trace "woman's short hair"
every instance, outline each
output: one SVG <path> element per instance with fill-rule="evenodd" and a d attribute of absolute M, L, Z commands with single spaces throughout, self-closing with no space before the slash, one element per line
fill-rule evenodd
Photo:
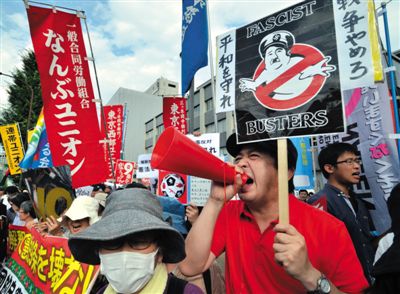
<path fill-rule="evenodd" d="M 25 201 L 20 205 L 20 209 L 26 213 L 30 213 L 29 214 L 32 218 L 36 218 L 35 210 L 34 209 L 33 202 L 29 200 L 30 201 Z"/>

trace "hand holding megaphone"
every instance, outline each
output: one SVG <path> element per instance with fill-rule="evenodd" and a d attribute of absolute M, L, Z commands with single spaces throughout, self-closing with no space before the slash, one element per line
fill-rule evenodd
<path fill-rule="evenodd" d="M 152 154 L 151 163 L 152 168 L 176 172 L 208 179 L 221 183 L 232 184 L 235 182 L 235 177 L 238 173 L 235 169 L 235 167 L 228 164 L 206 151 L 200 146 L 172 127 L 168 127 L 160 136 L 157 141 Z M 242 184 L 246 183 L 248 177 L 245 173 L 241 173 Z"/>

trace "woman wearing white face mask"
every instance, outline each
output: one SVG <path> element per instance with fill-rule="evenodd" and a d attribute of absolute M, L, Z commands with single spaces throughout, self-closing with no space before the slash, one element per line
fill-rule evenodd
<path fill-rule="evenodd" d="M 179 232 L 163 221 L 161 207 L 156 197 L 148 190 L 134 188 L 114 192 L 107 198 L 106 207 L 103 213 L 102 219 L 84 231 L 72 236 L 69 240 L 69 248 L 77 261 L 90 264 L 100 264 L 101 273 L 107 278 L 109 285 L 98 292 L 106 294 L 117 293 L 129 294 L 133 293 L 170 294 L 190 293 L 197 294 L 203 293 L 199 288 L 175 277 L 167 272 L 166 263 L 177 263 L 184 259 L 185 255 L 183 239 Z"/>

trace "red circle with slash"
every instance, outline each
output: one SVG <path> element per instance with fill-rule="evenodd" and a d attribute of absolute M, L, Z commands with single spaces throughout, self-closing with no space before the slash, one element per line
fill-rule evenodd
<path fill-rule="evenodd" d="M 272 81 L 265 85 L 262 85 L 257 88 L 254 94 L 258 102 L 265 107 L 271 109 L 280 111 L 293 109 L 303 105 L 315 97 L 319 92 L 323 86 L 326 80 L 326 77 L 320 75 L 316 75 L 310 78 L 310 85 L 301 93 L 295 97 L 287 100 L 277 100 L 270 96 L 275 90 L 310 66 L 314 65 L 324 59 L 326 57 L 316 48 L 306 44 L 295 44 L 291 49 L 291 55 L 297 55 L 304 56 L 304 59 L 299 62 L 280 75 Z M 253 79 L 254 80 L 260 75 L 265 68 L 264 60 L 262 60 L 258 66 L 254 74 Z"/>

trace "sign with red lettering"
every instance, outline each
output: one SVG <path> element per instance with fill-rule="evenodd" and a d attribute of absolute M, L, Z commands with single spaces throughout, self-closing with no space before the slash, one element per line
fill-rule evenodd
<path fill-rule="evenodd" d="M 116 183 L 118 184 L 125 185 L 131 183 L 133 179 L 133 175 L 135 170 L 136 165 L 135 162 L 127 161 L 118 159 L 116 162 L 115 167 L 116 165 L 115 171 Z"/>
<path fill-rule="evenodd" d="M 187 132 L 186 98 L 164 97 L 163 100 L 163 122 L 165 130 L 168 126 L 172 126 L 181 132 L 181 133 L 186 134 Z"/>
<path fill-rule="evenodd" d="M 37 7 L 30 5 L 27 10 L 32 40 L 41 81 L 44 112 L 49 142 L 53 160 L 55 166 L 71 165 L 72 184 L 74 188 L 106 181 L 107 176 L 107 167 L 104 157 L 104 153 L 100 141 L 104 139 L 100 131 L 92 86 L 90 78 L 89 70 L 80 21 L 81 14 L 72 14 L 56 10 Z"/>
<path fill-rule="evenodd" d="M 123 105 L 108 105 L 103 107 L 105 118 L 105 125 L 109 141 L 109 145 L 110 151 L 107 147 L 107 144 L 103 144 L 104 151 L 106 156 L 106 161 L 108 165 L 109 169 L 109 173 L 108 178 L 111 179 L 113 178 L 112 172 L 112 168 L 111 164 L 110 155 L 111 153 L 111 158 L 115 167 L 116 162 L 121 156 L 121 152 L 123 132 Z M 102 124 L 102 128 L 105 126 Z"/>

